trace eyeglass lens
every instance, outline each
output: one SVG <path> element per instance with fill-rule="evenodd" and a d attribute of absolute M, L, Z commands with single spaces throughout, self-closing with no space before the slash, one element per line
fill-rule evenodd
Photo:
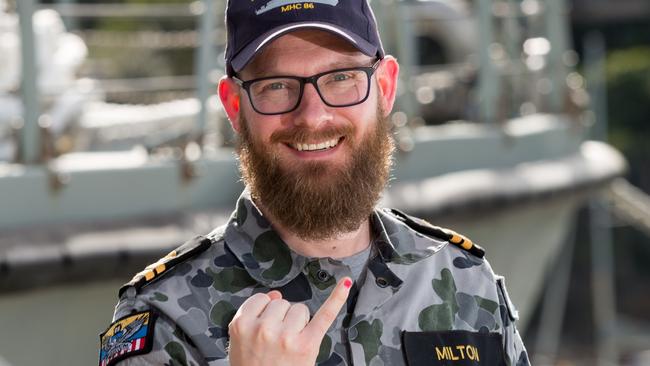
<path fill-rule="evenodd" d="M 367 96 L 369 85 L 369 78 L 366 72 L 361 70 L 346 70 L 342 71 L 336 71 L 322 75 L 316 81 L 318 92 L 325 103 L 335 107 L 352 105 L 360 102 Z M 250 86 L 249 93 L 254 106 L 259 112 L 272 114 L 286 112 L 295 108 L 300 101 L 301 95 L 301 84 L 298 79 L 288 78 L 272 78 L 253 82 Z"/>

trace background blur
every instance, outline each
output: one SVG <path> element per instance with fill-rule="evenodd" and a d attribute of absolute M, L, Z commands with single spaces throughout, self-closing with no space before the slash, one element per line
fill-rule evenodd
<path fill-rule="evenodd" d="M 650 130 L 650 3 L 646 0 L 438 0 L 424 1 L 372 0 L 387 52 L 396 55 L 402 67 L 399 101 L 391 119 L 399 148 L 393 182 L 383 202 L 467 235 L 485 247 L 495 271 L 506 275 L 511 294 L 522 315 L 519 325 L 535 365 L 650 365 Z M 0 0 L 0 365 L 84 365 L 97 361 L 99 334 L 109 325 L 119 286 L 146 265 L 193 236 L 207 232 L 225 221 L 242 187 L 232 152 L 232 134 L 216 97 L 215 85 L 224 72 L 223 0 L 105 0 Z"/>

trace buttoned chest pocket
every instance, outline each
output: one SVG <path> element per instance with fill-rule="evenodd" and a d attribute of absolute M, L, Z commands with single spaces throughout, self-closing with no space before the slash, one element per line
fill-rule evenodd
<path fill-rule="evenodd" d="M 504 357 L 502 338 L 501 334 L 495 333 L 481 333 L 464 331 L 422 332 L 411 332 L 403 331 L 402 336 L 402 347 L 408 366 L 419 366 L 423 365 L 432 366 L 442 365 L 447 366 L 477 366 L 482 365 L 499 366 L 506 365 Z"/>

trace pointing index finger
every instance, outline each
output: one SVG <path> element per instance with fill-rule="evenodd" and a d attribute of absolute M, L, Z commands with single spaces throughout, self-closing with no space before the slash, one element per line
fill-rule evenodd
<path fill-rule="evenodd" d="M 352 285 L 352 280 L 348 277 L 344 277 L 336 286 L 328 298 L 314 316 L 307 326 L 303 329 L 302 333 L 309 338 L 320 342 L 333 322 L 335 321 L 338 314 L 343 306 L 346 302 Z"/>

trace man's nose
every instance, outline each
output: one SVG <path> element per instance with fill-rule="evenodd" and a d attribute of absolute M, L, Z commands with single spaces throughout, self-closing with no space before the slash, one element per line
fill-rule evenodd
<path fill-rule="evenodd" d="M 302 98 L 298 107 L 295 112 L 294 124 L 298 125 L 302 125 L 306 127 L 317 128 L 324 122 L 332 120 L 333 116 L 328 106 L 324 103 L 314 85 L 307 83 L 304 88 Z"/>

